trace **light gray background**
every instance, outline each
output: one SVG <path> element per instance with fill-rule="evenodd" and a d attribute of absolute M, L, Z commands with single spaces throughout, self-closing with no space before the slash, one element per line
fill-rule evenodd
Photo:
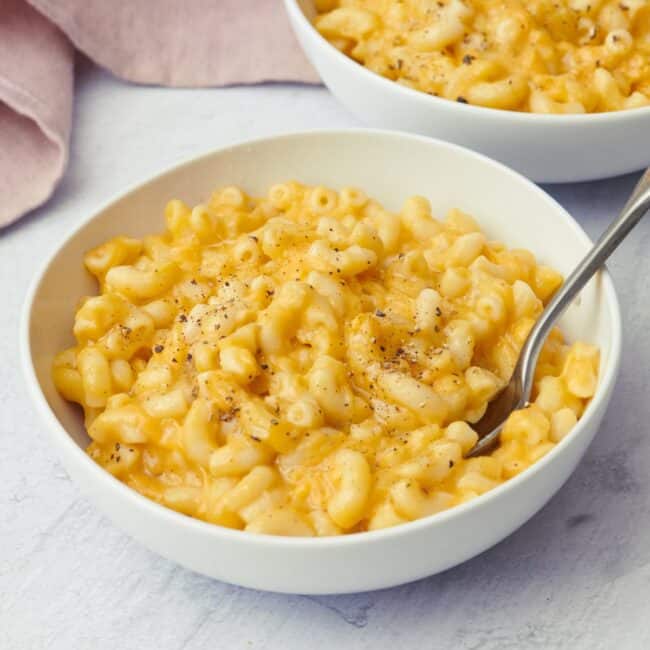
<path fill-rule="evenodd" d="M 19 367 L 17 339 L 18 318 L 33 270 L 71 227 L 119 190 L 182 159 L 234 141 L 297 129 L 359 126 L 325 89 L 282 85 L 189 91 L 127 86 L 86 63 L 78 79 L 70 163 L 66 177 L 51 202 L 0 234 L 0 569 L 0 649 L 179 650 L 259 648 L 324 648 L 522 650 L 564 648 L 575 650 L 650 648 L 650 467 L 648 425 L 650 418 L 648 309 L 650 218 L 641 224 L 610 263 L 623 308 L 625 332 L 622 374 L 603 428 L 573 477 L 550 503 L 517 533 L 483 555 L 444 574 L 390 590 L 338 597 L 283 596 L 240 589 L 196 575 L 153 554 L 112 526 L 78 491 L 65 474 L 28 400 Z M 590 235 L 597 235 L 621 206 L 638 174 L 603 182 L 546 188 L 580 221 Z"/>

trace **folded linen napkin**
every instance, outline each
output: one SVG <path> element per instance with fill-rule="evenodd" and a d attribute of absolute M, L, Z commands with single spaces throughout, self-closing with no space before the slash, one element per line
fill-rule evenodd
<path fill-rule="evenodd" d="M 318 82 L 318 77 L 299 50 L 279 0 L 54 0 L 0 0 L 0 227 L 7 225 L 46 200 L 50 196 L 65 170 L 72 113 L 74 46 L 117 76 L 136 83 L 189 87 L 249 84 L 267 81 Z"/>

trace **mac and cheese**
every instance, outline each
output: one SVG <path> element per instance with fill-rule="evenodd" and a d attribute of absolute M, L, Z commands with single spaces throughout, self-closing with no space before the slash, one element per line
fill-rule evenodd
<path fill-rule="evenodd" d="M 118 236 L 86 254 L 85 266 L 99 281 L 99 295 L 84 299 L 73 322 L 76 345 L 56 356 L 53 377 L 63 397 L 83 405 L 92 459 L 140 493 L 182 513 L 224 526 L 280 535 L 333 535 L 383 528 L 422 517 L 470 500 L 521 472 L 550 450 L 575 424 L 597 387 L 598 349 L 582 343 L 566 346 L 558 329 L 548 338 L 539 362 L 532 405 L 509 418 L 500 445 L 490 456 L 463 459 L 478 438 L 472 427 L 510 375 L 523 342 L 546 302 L 561 283 L 561 277 L 524 250 L 512 250 L 486 238 L 470 215 L 453 209 L 443 221 L 433 217 L 427 199 L 410 197 L 398 213 L 388 211 L 357 188 L 335 190 L 290 182 L 271 187 L 264 199 L 252 199 L 234 186 L 216 191 L 207 203 L 190 208 L 177 199 L 167 204 L 165 233 L 140 239 Z"/>
<path fill-rule="evenodd" d="M 404 0 L 317 0 L 316 28 L 337 48 L 371 70 L 398 83 L 447 99 L 492 108 L 541 113 L 578 113 L 612 111 L 650 105 L 650 0 Z"/>

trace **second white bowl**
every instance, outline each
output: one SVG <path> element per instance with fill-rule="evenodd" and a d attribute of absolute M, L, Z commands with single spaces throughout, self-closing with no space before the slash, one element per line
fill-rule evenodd
<path fill-rule="evenodd" d="M 341 53 L 321 36 L 308 19 L 315 15 L 313 0 L 284 0 L 290 20 L 303 49 L 327 86 L 346 107 L 366 124 L 377 127 L 402 130 L 444 139 L 477 150 L 510 166 L 537 182 L 568 182 L 592 180 L 631 172 L 650 165 L 650 107 L 615 112 L 580 115 L 545 115 L 491 109 L 445 100 L 405 87 L 372 72 Z"/>

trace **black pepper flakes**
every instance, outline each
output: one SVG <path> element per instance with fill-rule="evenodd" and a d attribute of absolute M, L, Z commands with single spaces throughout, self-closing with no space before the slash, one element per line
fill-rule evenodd
<path fill-rule="evenodd" d="M 159 353 L 163 352 L 164 348 L 165 347 L 161 345 L 157 345 L 154 347 L 154 351 L 157 353 Z"/>
<path fill-rule="evenodd" d="M 462 96 L 458 96 L 455 100 L 459 103 L 468 104 L 468 102 L 466 98 Z"/>

